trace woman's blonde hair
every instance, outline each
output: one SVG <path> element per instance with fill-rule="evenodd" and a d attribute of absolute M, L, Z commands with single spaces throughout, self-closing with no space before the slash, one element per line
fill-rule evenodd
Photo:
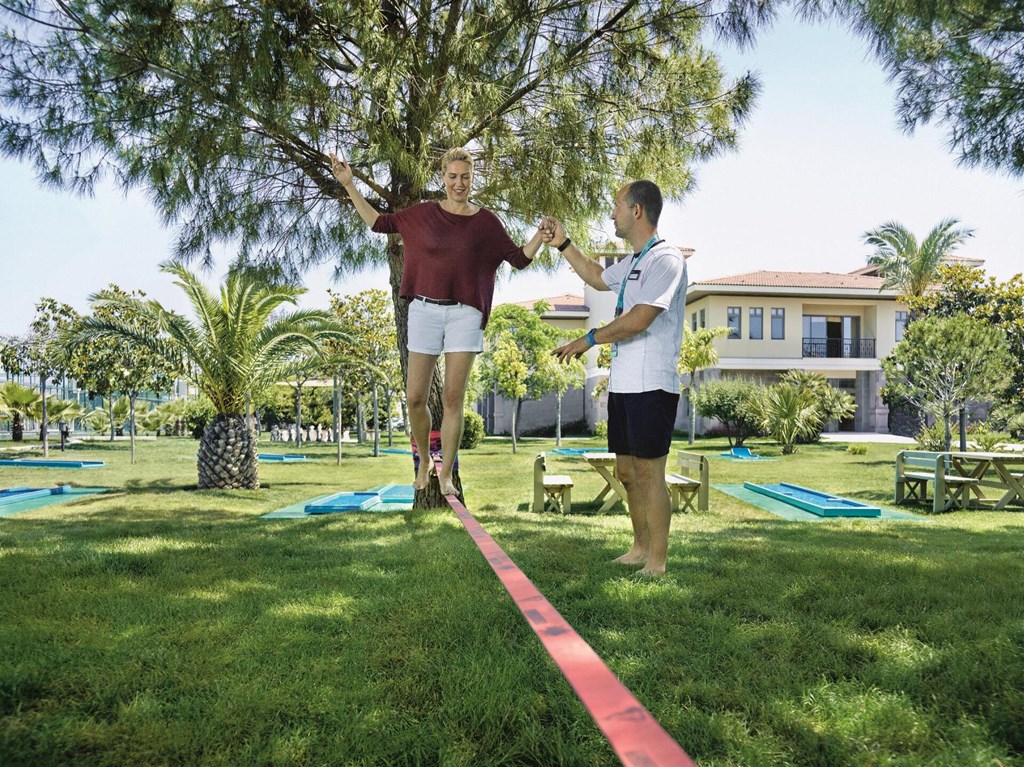
<path fill-rule="evenodd" d="M 473 156 L 469 151 L 462 147 L 455 147 L 450 149 L 442 156 L 440 165 L 442 174 L 446 171 L 450 162 L 458 161 L 467 162 L 472 169 L 474 162 Z"/>

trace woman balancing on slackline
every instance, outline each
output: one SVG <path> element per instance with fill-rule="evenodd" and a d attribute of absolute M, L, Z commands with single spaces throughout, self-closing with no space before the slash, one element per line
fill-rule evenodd
<path fill-rule="evenodd" d="M 465 396 L 469 376 L 476 354 L 483 350 L 483 331 L 490 313 L 497 269 L 504 260 L 517 270 L 528 266 L 542 243 L 540 228 L 523 247 L 516 246 L 495 214 L 469 201 L 473 175 L 473 157 L 465 148 L 453 148 L 444 154 L 440 165 L 446 200 L 422 202 L 391 214 L 379 214 L 356 189 L 351 168 L 345 159 L 330 154 L 332 172 L 351 198 L 359 215 L 374 232 L 401 235 L 406 253 L 399 296 L 409 302 L 408 329 L 407 402 L 412 433 L 421 455 L 414 488 L 426 489 L 432 467 L 429 457 L 431 418 L 428 408 L 428 394 L 436 362 L 443 350 L 445 357 L 441 437 L 443 461 L 438 479 L 442 495 L 457 494 L 451 476 L 463 429 Z"/>

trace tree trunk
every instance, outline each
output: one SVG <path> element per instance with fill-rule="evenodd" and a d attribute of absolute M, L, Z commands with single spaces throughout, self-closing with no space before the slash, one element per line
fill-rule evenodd
<path fill-rule="evenodd" d="M 129 393 L 129 424 L 130 446 L 130 462 L 133 466 L 136 462 L 136 445 L 135 422 L 135 408 L 137 393 Z"/>
<path fill-rule="evenodd" d="M 516 405 L 513 410 L 512 417 L 511 431 L 512 441 L 512 450 L 513 454 L 517 453 L 517 440 L 516 435 L 517 421 L 519 410 L 519 405 L 522 400 L 516 399 Z"/>
<path fill-rule="evenodd" d="M 380 415 L 378 395 L 378 387 L 375 381 L 373 388 L 373 393 L 372 397 L 373 403 L 373 415 L 375 425 L 373 443 L 373 457 L 380 457 Z"/>
<path fill-rule="evenodd" d="M 22 442 L 24 438 L 24 428 L 22 418 L 20 413 L 15 412 L 12 421 L 12 442 Z"/>
<path fill-rule="evenodd" d="M 966 408 L 962 407 L 959 411 L 959 448 L 961 452 L 967 452 L 967 415 Z"/>
<path fill-rule="evenodd" d="M 560 447 L 562 438 L 562 392 L 557 393 L 556 416 L 556 446 Z"/>
<path fill-rule="evenodd" d="M 392 411 L 392 394 L 390 386 L 385 386 L 385 407 L 387 415 L 388 448 L 393 447 L 393 430 L 391 413 Z"/>
<path fill-rule="evenodd" d="M 696 418 L 695 403 L 695 389 L 692 380 L 693 376 L 691 374 L 691 384 L 687 388 L 687 399 L 689 414 L 689 425 L 688 444 L 693 446 L 695 439 L 695 422 Z"/>
<path fill-rule="evenodd" d="M 223 415 L 217 415 L 206 428 L 201 439 L 197 461 L 200 489 L 259 489 L 257 445 L 254 432 L 243 414 Z"/>
<path fill-rule="evenodd" d="M 341 437 L 341 403 L 339 378 L 336 372 L 333 377 L 333 421 L 334 433 L 337 450 L 337 463 L 340 467 L 342 458 Z"/>
<path fill-rule="evenodd" d="M 301 408 L 301 385 L 297 377 L 296 386 L 296 447 L 301 447 L 302 443 L 302 431 Z"/>
<path fill-rule="evenodd" d="M 112 396 L 108 396 L 107 400 L 108 402 L 108 409 L 110 421 L 110 436 L 109 440 L 112 444 L 115 438 L 114 419 L 114 404 Z"/>
<path fill-rule="evenodd" d="M 42 396 L 42 418 L 40 430 L 40 437 L 43 449 L 43 457 L 45 458 L 49 456 L 48 440 L 47 405 L 46 386 L 47 376 L 40 376 L 40 388 Z"/>

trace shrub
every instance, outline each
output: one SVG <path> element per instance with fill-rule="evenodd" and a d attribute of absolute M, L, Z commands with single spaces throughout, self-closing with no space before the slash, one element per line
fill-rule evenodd
<path fill-rule="evenodd" d="M 485 435 L 484 424 L 484 420 L 482 416 L 472 411 L 466 411 L 464 415 L 464 429 L 460 445 L 460 449 L 472 449 L 478 446 Z"/>
<path fill-rule="evenodd" d="M 859 444 L 852 444 L 847 447 L 846 452 L 851 455 L 865 455 L 867 452 L 867 446 Z"/>
<path fill-rule="evenodd" d="M 924 426 L 914 437 L 919 447 L 923 450 L 935 452 L 940 452 L 945 450 L 945 429 L 942 421 L 937 421 L 930 426 Z"/>
<path fill-rule="evenodd" d="M 594 434 L 595 436 L 606 439 L 608 435 L 608 426 L 607 421 L 598 421 L 595 423 Z"/>
<path fill-rule="evenodd" d="M 213 421 L 216 414 L 214 406 L 210 400 L 204 396 L 201 396 L 189 401 L 185 407 L 184 419 L 186 428 L 195 439 L 201 439 L 206 427 Z"/>
<path fill-rule="evenodd" d="M 983 452 L 996 452 L 1005 447 L 1005 445 L 1010 439 L 1010 435 L 1002 432 L 992 432 L 985 423 L 979 423 L 971 431 L 971 438 L 977 449 Z"/>

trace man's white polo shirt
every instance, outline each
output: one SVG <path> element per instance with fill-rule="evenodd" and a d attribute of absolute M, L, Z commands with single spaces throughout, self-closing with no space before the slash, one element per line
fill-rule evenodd
<path fill-rule="evenodd" d="M 601 277 L 611 291 L 617 295 L 622 281 L 627 280 L 623 301 L 623 314 L 637 304 L 646 304 L 663 309 L 645 331 L 617 345 L 617 354 L 612 360 L 608 391 L 618 393 L 635 393 L 660 390 L 678 394 L 680 382 L 677 366 L 684 330 L 685 296 L 687 280 L 685 259 L 678 248 L 662 242 L 652 248 L 637 265 L 635 256 L 623 259 L 604 270 Z"/>

